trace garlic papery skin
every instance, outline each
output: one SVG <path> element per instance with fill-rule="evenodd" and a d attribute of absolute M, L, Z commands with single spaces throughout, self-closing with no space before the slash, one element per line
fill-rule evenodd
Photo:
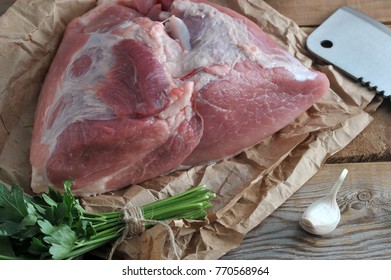
<path fill-rule="evenodd" d="M 324 197 L 310 205 L 303 214 L 299 222 L 302 228 L 306 231 L 316 235 L 324 235 L 329 233 L 333 231 L 337 226 L 340 220 L 340 210 L 336 202 L 328 197 Z"/>
<path fill-rule="evenodd" d="M 318 235 L 323 235 L 327 234 L 331 232 L 336 228 L 339 223 L 341 216 L 339 207 L 336 200 L 336 196 L 341 186 L 347 175 L 348 171 L 347 169 L 344 169 L 329 194 L 311 204 L 305 211 L 299 221 L 299 223 L 304 230 L 313 234 Z"/>

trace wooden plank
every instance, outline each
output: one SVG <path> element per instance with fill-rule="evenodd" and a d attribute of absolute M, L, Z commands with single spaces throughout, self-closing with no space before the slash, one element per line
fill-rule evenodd
<path fill-rule="evenodd" d="M 371 16 L 384 23 L 391 23 L 391 1 L 387 0 L 335 0 L 331 1 L 327 0 L 297 0 L 293 1 L 279 0 L 265 0 L 268 4 L 277 10 L 282 14 L 294 20 L 299 26 L 317 26 L 322 22 L 338 8 L 343 5 L 347 5 L 357 9 Z"/>
<path fill-rule="evenodd" d="M 241 246 L 225 255 L 222 259 L 391 259 L 391 162 L 382 162 L 380 163 L 363 163 L 333 164 L 327 165 L 305 185 L 278 209 L 247 235 Z M 298 221 L 302 214 L 309 204 L 327 194 L 344 167 L 350 171 L 338 194 L 337 200 L 341 210 L 341 221 L 337 229 L 327 236 L 320 237 L 307 233 L 299 226 Z"/>
<path fill-rule="evenodd" d="M 386 161 L 391 161 L 391 103 L 389 99 L 385 99 L 378 109 L 372 115 L 374 119 L 369 126 L 365 128 L 363 132 L 358 135 L 348 146 L 328 159 L 327 163 L 365 162 Z"/>

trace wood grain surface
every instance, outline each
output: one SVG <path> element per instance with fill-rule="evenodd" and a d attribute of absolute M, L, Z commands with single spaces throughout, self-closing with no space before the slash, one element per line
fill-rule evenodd
<path fill-rule="evenodd" d="M 294 20 L 299 26 L 317 26 L 323 21 L 340 6 L 347 5 L 357 9 L 371 16 L 384 23 L 389 24 L 391 23 L 391 1 L 387 0 L 332 0 L 334 1 L 326 0 L 265 0 L 268 4 L 277 10 L 282 14 Z"/>
<path fill-rule="evenodd" d="M 327 163 L 366 162 L 391 161 L 391 103 L 389 98 L 384 101 L 376 111 L 371 114 L 374 118 L 371 124 L 360 134 L 346 147 L 342 150 L 328 159 Z"/>
<path fill-rule="evenodd" d="M 248 234 L 239 248 L 228 253 L 221 259 L 391 259 L 391 162 L 382 162 L 380 163 L 362 163 L 328 164 L 304 186 L 257 227 Z M 337 196 L 337 201 L 341 211 L 341 220 L 336 230 L 326 236 L 320 237 L 307 233 L 299 226 L 298 221 L 302 214 L 309 204 L 322 197 L 329 192 L 334 182 L 339 176 L 343 168 L 347 168 L 349 173 Z"/>

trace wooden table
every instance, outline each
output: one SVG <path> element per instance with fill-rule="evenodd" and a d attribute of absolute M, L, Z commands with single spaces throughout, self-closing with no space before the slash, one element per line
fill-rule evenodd
<path fill-rule="evenodd" d="M 374 121 L 350 144 L 346 148 L 329 159 L 325 167 L 304 186 L 256 228 L 247 234 L 241 246 L 225 255 L 222 259 L 391 259 L 391 108 L 390 100 L 385 100 L 381 106 L 373 113 Z M 333 1 L 321 0 L 264 0 L 282 14 L 291 18 L 309 33 L 341 5 L 350 5 L 368 14 L 386 24 L 391 25 L 391 1 L 387 0 L 372 1 L 368 0 L 337 0 Z M 302 213 L 309 204 L 327 193 L 343 168 L 347 168 L 349 172 L 348 176 L 338 195 L 338 202 L 342 212 L 340 224 L 334 232 L 325 237 L 316 237 L 305 232 L 298 226 L 298 221 Z M 0 0 L 0 15 L 12 4 L 15 0 Z"/>
<path fill-rule="evenodd" d="M 384 100 L 380 107 L 373 114 L 374 120 L 357 138 L 343 150 L 330 158 L 324 168 L 305 185 L 257 227 L 247 234 L 241 246 L 225 255 L 222 259 L 391 259 L 391 126 L 391 104 L 390 100 Z M 366 13 L 386 24 L 391 25 L 391 1 L 385 0 L 372 1 L 366 0 L 359 0 L 355 1 L 343 0 L 330 1 L 324 0 L 264 0 L 282 14 L 292 19 L 297 23 L 308 33 L 321 23 L 335 10 L 342 5 L 349 5 Z M 341 211 L 341 221 L 337 229 L 327 236 L 319 237 L 307 233 L 300 228 L 298 221 L 304 211 L 308 205 L 328 192 L 343 168 L 347 168 L 349 173 L 338 195 L 338 201 Z"/>

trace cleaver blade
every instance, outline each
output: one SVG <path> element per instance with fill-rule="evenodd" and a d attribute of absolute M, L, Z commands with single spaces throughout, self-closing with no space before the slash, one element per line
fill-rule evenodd
<path fill-rule="evenodd" d="M 391 96 L 391 29 L 372 18 L 348 6 L 342 6 L 337 10 L 316 29 L 311 33 L 307 39 L 307 49 L 316 56 L 328 63 L 332 64 L 344 72 L 349 76 L 357 80 L 367 87 L 376 91 L 376 93 Z"/>

